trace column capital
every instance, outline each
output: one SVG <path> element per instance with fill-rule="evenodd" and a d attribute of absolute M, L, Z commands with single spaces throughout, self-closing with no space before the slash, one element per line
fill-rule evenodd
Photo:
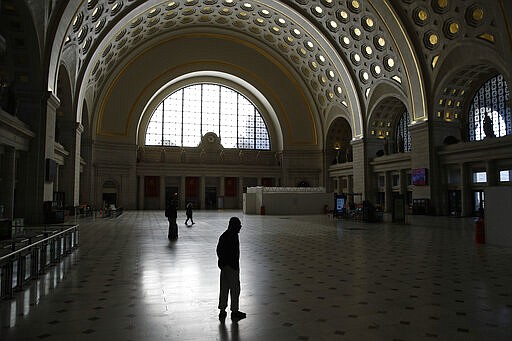
<path fill-rule="evenodd" d="M 424 130 L 428 130 L 429 128 L 429 121 L 420 121 L 409 125 L 408 127 L 410 132 L 411 133 Z"/>
<path fill-rule="evenodd" d="M 84 130 L 84 126 L 79 122 L 76 122 L 75 129 L 76 127 L 76 132 L 80 134 L 82 134 Z"/>
<path fill-rule="evenodd" d="M 53 92 L 49 91 L 47 91 L 45 95 L 45 98 L 47 105 L 51 106 L 55 111 L 60 105 L 60 100 Z"/>

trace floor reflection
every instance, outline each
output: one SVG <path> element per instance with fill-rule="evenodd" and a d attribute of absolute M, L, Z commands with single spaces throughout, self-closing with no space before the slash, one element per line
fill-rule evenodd
<path fill-rule="evenodd" d="M 84 220 L 80 223 L 81 243 L 79 249 L 15 295 L 15 299 L 0 301 L 1 341 L 50 339 L 55 340 L 230 340 L 258 341 L 265 340 L 331 340 L 341 338 L 353 340 L 431 339 L 456 340 L 510 340 L 512 333 L 512 271 L 512 252 L 508 249 L 473 243 L 473 222 L 462 219 L 425 219 L 414 225 L 372 224 L 334 220 L 324 216 L 244 216 L 238 211 L 195 211 L 193 229 L 180 224 L 179 239 L 173 243 L 167 240 L 168 223 L 161 211 L 127 211 L 115 219 Z M 240 307 L 248 317 L 235 324 L 228 316 L 223 323 L 218 318 L 219 271 L 215 251 L 216 243 L 232 215 L 243 216 L 243 226 L 240 234 L 241 254 L 241 288 Z"/>

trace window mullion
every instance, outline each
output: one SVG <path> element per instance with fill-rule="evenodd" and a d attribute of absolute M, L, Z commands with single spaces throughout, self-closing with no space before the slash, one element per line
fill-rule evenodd
<path fill-rule="evenodd" d="M 240 149 L 239 142 L 239 96 L 237 93 L 236 102 L 236 145 L 238 149 Z"/>
<path fill-rule="evenodd" d="M 184 123 L 184 109 L 185 93 L 184 89 L 179 90 L 182 92 L 181 95 L 182 100 L 181 107 L 181 117 L 182 115 L 181 122 L 181 147 L 183 147 Z"/>
<path fill-rule="evenodd" d="M 162 103 L 162 107 L 161 108 L 162 112 L 161 115 L 162 113 L 161 133 L 161 146 L 165 145 L 164 144 L 164 125 L 165 119 L 164 115 L 165 111 L 165 99 Z"/>
<path fill-rule="evenodd" d="M 201 84 L 200 87 L 201 91 L 200 89 L 200 135 L 202 138 L 203 134 L 203 87 L 204 89 L 203 85 L 205 84 Z"/>
<path fill-rule="evenodd" d="M 219 97 L 218 114 L 218 126 L 219 140 L 221 137 L 221 122 L 222 124 L 221 115 L 222 95 L 222 89 L 220 85 L 218 85 L 219 91 Z"/>

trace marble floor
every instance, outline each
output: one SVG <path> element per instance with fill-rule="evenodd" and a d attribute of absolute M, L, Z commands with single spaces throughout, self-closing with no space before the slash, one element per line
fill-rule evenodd
<path fill-rule="evenodd" d="M 88 218 L 80 220 L 81 242 L 79 248 L 10 300 L 0 301 L 0 340 L 9 340 L 265 340 L 512 340 L 512 248 L 474 244 L 471 219 L 435 217 L 415 220 L 413 225 L 377 224 L 331 220 L 325 216 L 248 216 L 239 211 L 194 211 L 195 226 L 184 226 L 184 211 L 179 212 L 179 240 L 172 242 L 167 241 L 167 223 L 162 211 L 127 211 L 117 218 Z M 247 318 L 236 323 L 228 317 L 223 324 L 219 321 L 217 308 L 219 271 L 216 264 L 215 248 L 219 235 L 224 231 L 231 215 L 242 219 L 241 244 L 241 310 L 247 313 Z"/>

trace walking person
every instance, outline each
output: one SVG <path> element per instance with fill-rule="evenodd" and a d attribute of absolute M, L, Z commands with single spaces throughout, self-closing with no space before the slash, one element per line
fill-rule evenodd
<path fill-rule="evenodd" d="M 238 217 L 231 217 L 226 231 L 220 236 L 216 250 L 218 258 L 218 266 L 221 270 L 220 277 L 220 290 L 218 307 L 220 311 L 219 316 L 219 320 L 224 320 L 227 315 L 226 309 L 228 305 L 228 293 L 230 297 L 230 307 L 232 320 L 238 321 L 246 317 L 245 313 L 239 311 L 240 280 L 240 276 L 239 260 L 240 256 L 239 235 L 241 228 L 241 223 Z"/>
<path fill-rule="evenodd" d="M 188 226 L 188 222 L 189 220 L 191 221 L 191 225 L 195 224 L 193 220 L 193 206 L 191 202 L 189 202 L 186 206 L 186 217 L 185 225 Z"/>
<path fill-rule="evenodd" d="M 178 237 L 178 227 L 176 222 L 177 218 L 177 210 L 175 202 L 171 200 L 167 205 L 165 211 L 165 215 L 168 219 L 169 224 L 168 237 L 169 240 L 176 240 Z"/>

